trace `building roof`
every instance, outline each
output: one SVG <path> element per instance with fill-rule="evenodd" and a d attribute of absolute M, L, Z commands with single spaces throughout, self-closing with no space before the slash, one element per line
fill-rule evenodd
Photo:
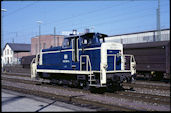
<path fill-rule="evenodd" d="M 6 45 L 9 45 L 14 52 L 30 52 L 31 50 L 31 44 L 15 43 L 7 43 L 4 48 L 5 50 Z"/>
<path fill-rule="evenodd" d="M 150 32 L 156 32 L 158 30 L 152 30 L 148 31 L 146 31 L 138 32 L 130 33 L 120 34 L 108 36 L 111 37 L 117 36 L 128 35 L 137 34 Z M 161 29 L 161 31 L 168 30 L 170 30 L 170 28 L 166 28 L 168 29 Z"/>

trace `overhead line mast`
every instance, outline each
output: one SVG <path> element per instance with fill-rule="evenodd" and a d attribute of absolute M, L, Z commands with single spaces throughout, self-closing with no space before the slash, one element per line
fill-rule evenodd
<path fill-rule="evenodd" d="M 160 41 L 161 40 L 161 36 L 160 25 L 160 0 L 158 0 L 158 8 L 156 9 L 157 11 L 157 40 L 155 41 Z"/>
<path fill-rule="evenodd" d="M 56 45 L 56 27 L 54 27 L 54 48 Z"/>

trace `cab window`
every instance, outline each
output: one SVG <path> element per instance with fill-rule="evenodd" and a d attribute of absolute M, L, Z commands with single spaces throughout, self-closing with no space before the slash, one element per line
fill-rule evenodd
<path fill-rule="evenodd" d="M 69 39 L 65 38 L 63 44 L 62 48 L 63 46 L 63 48 L 67 48 L 71 46 L 71 39 Z"/>
<path fill-rule="evenodd" d="M 101 43 L 105 42 L 104 38 L 100 38 L 100 43 Z"/>
<path fill-rule="evenodd" d="M 84 45 L 91 44 L 92 43 L 92 39 L 88 38 L 90 39 L 86 39 L 86 38 L 82 40 L 82 44 L 86 44 Z"/>
<path fill-rule="evenodd" d="M 88 43 L 87 39 L 83 39 L 82 44 L 87 44 Z"/>

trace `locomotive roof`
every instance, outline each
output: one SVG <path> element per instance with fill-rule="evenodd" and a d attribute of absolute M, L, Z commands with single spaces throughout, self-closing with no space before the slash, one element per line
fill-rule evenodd
<path fill-rule="evenodd" d="M 76 35 L 71 35 L 64 38 L 69 38 L 82 37 L 90 37 L 96 34 L 99 34 L 100 38 L 107 37 L 108 35 L 100 33 L 90 32 L 92 33 L 84 33 Z"/>

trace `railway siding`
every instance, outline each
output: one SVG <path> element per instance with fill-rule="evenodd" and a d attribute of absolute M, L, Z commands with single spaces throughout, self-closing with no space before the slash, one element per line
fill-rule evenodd
<path fill-rule="evenodd" d="M 130 93 L 137 93 L 146 94 L 157 95 L 162 96 L 166 96 L 170 97 L 170 87 L 168 86 L 163 87 L 165 86 L 155 86 L 154 84 L 152 85 L 146 84 L 148 85 L 144 84 L 140 84 L 136 83 L 137 84 L 123 84 L 125 85 L 124 88 L 129 87 L 127 88 L 131 87 L 135 87 L 134 88 L 135 91 Z M 33 83 L 39 83 L 41 81 L 48 83 L 50 83 L 50 81 L 48 80 L 42 80 L 44 79 L 37 80 L 31 79 L 31 78 L 26 76 L 24 77 L 17 76 L 11 75 L 13 76 L 7 75 L 2 75 L 2 76 L 3 79 L 7 78 L 16 79 L 16 81 L 21 82 L 29 83 L 27 82 L 29 81 Z M 129 94 L 129 90 L 125 90 L 128 92 Z"/>
<path fill-rule="evenodd" d="M 21 83 L 17 83 L 16 82 L 15 87 L 9 84 L 12 84 L 13 82 L 2 81 L 2 88 L 18 91 L 22 92 L 36 95 L 45 97 L 49 98 L 49 97 L 53 99 L 57 99 L 62 101 L 66 101 L 72 103 L 89 104 L 95 105 L 97 106 L 101 106 L 102 108 L 106 108 L 110 110 L 118 111 L 122 110 L 120 111 L 127 111 L 136 110 L 132 108 L 128 108 L 116 105 L 107 104 L 98 102 L 99 101 L 86 100 L 88 99 L 82 97 L 87 95 L 85 95 L 84 96 L 82 92 L 77 93 L 79 92 L 65 91 L 64 93 L 64 90 L 52 88 L 46 87 L 36 86 L 35 88 L 35 85 L 30 85 L 26 84 L 28 85 Z"/>

